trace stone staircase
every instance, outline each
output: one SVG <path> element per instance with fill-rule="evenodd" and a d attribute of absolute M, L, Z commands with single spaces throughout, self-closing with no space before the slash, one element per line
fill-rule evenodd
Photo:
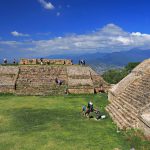
<path fill-rule="evenodd" d="M 138 126 L 139 120 L 139 116 L 140 110 L 150 103 L 150 74 L 144 74 L 129 84 L 122 93 L 121 93 L 114 99 L 111 102 L 106 108 L 112 118 L 119 128 L 124 129 L 133 128 L 137 128 Z"/>
<path fill-rule="evenodd" d="M 0 93 L 14 93 L 15 91 L 15 87 L 16 81 L 18 74 L 19 68 L 17 67 L 4 66 L 0 66 Z"/>
<path fill-rule="evenodd" d="M 93 94 L 94 92 L 94 88 L 93 81 L 92 81 L 90 72 L 88 67 L 76 66 L 69 66 L 68 68 L 67 66 L 68 82 L 68 92 L 72 94 Z"/>
<path fill-rule="evenodd" d="M 62 95 L 65 93 L 67 86 L 67 80 L 66 67 L 58 66 L 20 66 L 18 80 L 17 78 L 16 89 L 16 94 L 21 95 Z M 55 81 L 56 78 L 62 81 L 62 85 L 58 85 Z"/>
<path fill-rule="evenodd" d="M 70 65 L 66 64 L 68 65 L 20 65 L 16 67 L 12 66 L 0 66 L 0 93 L 13 93 L 19 95 L 63 95 L 67 93 L 74 94 L 91 94 L 98 93 L 100 88 L 100 85 L 104 84 L 104 89 L 107 84 L 98 74 L 96 74 L 90 67 L 84 66 L 74 65 Z M 61 86 L 60 84 L 56 83 L 56 78 L 62 82 Z"/>

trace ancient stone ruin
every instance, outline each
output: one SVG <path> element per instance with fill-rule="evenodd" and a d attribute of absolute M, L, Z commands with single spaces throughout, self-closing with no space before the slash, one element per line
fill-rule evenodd
<path fill-rule="evenodd" d="M 37 59 L 29 60 L 24 60 L 22 59 L 19 66 L 0 66 L 0 93 L 13 93 L 19 95 L 61 95 L 70 93 L 73 94 L 93 94 L 99 92 L 103 86 L 104 91 L 108 89 L 108 84 L 96 73 L 89 67 L 87 66 L 72 65 L 71 61 L 69 60 L 43 60 L 43 61 L 45 65 L 42 65 L 38 64 L 38 60 Z M 46 61 L 53 62 L 53 64 L 49 64 L 45 63 Z M 56 83 L 56 79 L 62 82 L 61 83 L 61 84 Z M 25 64 L 21 62 L 25 61 Z"/>
<path fill-rule="evenodd" d="M 22 65 L 34 65 L 41 64 L 41 61 L 43 65 L 47 65 L 45 64 L 50 65 L 72 65 L 72 61 L 67 59 L 46 59 L 40 58 L 42 59 L 21 59 L 19 64 Z"/>
<path fill-rule="evenodd" d="M 134 128 L 138 128 L 143 130 L 146 135 L 150 136 L 150 59 L 148 59 L 143 62 L 134 69 L 130 74 L 117 84 L 112 87 L 113 88 L 109 90 L 108 100 L 109 98 L 110 103 L 106 108 L 112 118 L 119 128 L 123 129 Z"/>

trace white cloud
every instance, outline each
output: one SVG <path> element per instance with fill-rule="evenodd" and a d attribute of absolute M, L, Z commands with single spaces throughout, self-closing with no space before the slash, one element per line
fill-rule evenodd
<path fill-rule="evenodd" d="M 112 38 L 113 41 L 117 41 L 122 43 L 124 45 L 128 45 L 132 43 L 132 42 L 131 38 L 127 37 L 120 36 Z"/>
<path fill-rule="evenodd" d="M 0 41 L 0 45 L 1 47 L 5 47 L 5 49 L 12 50 L 18 50 L 18 51 L 22 50 L 29 54 L 33 53 L 34 55 L 33 54 L 34 57 L 39 56 L 46 56 L 56 54 L 73 53 L 71 54 L 78 53 L 84 53 L 105 52 L 112 52 L 129 50 L 134 48 L 145 49 L 150 49 L 150 35 L 148 34 L 144 34 L 139 32 L 135 32 L 131 33 L 130 32 L 126 32 L 121 28 L 113 24 L 109 24 L 94 32 L 92 32 L 88 34 L 83 34 L 79 35 L 75 34 L 57 37 L 52 39 L 40 40 L 32 40 L 19 42 L 15 41 Z"/>
<path fill-rule="evenodd" d="M 11 32 L 12 35 L 16 37 L 28 37 L 29 35 L 30 34 L 25 34 L 17 32 L 18 31 L 15 31 Z"/>
<path fill-rule="evenodd" d="M 52 10 L 55 8 L 53 4 L 50 2 L 48 2 L 44 0 L 38 0 L 40 3 L 45 9 Z"/>

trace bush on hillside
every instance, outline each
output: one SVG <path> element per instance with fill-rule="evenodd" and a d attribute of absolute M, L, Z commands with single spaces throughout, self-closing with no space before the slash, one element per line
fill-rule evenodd
<path fill-rule="evenodd" d="M 129 64 L 122 69 L 117 70 L 119 69 L 114 69 L 106 71 L 102 76 L 105 81 L 111 84 L 115 84 L 119 82 L 120 81 L 125 77 L 138 65 L 139 65 L 139 62 L 134 62 L 136 63 L 127 63 Z"/>

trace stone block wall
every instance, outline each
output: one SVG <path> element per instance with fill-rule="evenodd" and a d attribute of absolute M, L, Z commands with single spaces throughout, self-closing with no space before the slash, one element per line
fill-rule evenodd
<path fill-rule="evenodd" d="M 88 67 L 78 66 L 74 66 L 70 67 L 67 67 L 68 81 L 68 89 L 69 93 L 75 94 L 79 93 L 80 94 L 92 94 L 96 92 L 98 93 L 99 91 L 100 85 L 99 87 L 101 81 L 100 76 L 97 75 L 93 70 Z M 97 79 L 97 83 L 96 81 Z"/>
<path fill-rule="evenodd" d="M 1 66 L 0 67 L 0 93 L 14 93 L 15 91 L 15 86 L 19 71 L 19 68 L 17 67 Z"/>
<path fill-rule="evenodd" d="M 71 60 L 63 59 L 42 59 L 42 64 L 45 65 L 72 65 L 72 61 Z M 21 65 L 34 65 L 41 64 L 41 60 L 39 59 L 21 59 L 20 62 Z"/>
<path fill-rule="evenodd" d="M 35 65 L 37 66 L 31 65 L 21 65 L 17 67 L 8 66 L 4 66 L 0 67 L 0 93 L 14 93 L 18 95 L 62 95 L 66 93 L 75 94 L 91 94 L 98 93 L 100 88 L 101 83 L 105 84 L 100 76 L 98 78 L 98 75 L 92 71 L 89 67 L 82 66 L 64 65 Z M 61 85 L 60 85 L 56 82 L 56 78 L 61 81 Z M 34 59 L 32 63 L 38 62 Z M 67 63 L 69 64 L 69 60 Z"/>
<path fill-rule="evenodd" d="M 69 66 L 71 67 L 67 67 L 68 81 L 68 92 L 72 94 L 83 94 L 87 93 L 90 94 L 94 93 L 93 82 L 92 82 L 89 70 L 88 71 L 87 67 L 75 66 Z"/>
<path fill-rule="evenodd" d="M 37 59 L 21 59 L 19 64 L 22 65 L 36 65 L 37 63 Z"/>
<path fill-rule="evenodd" d="M 19 95 L 55 95 L 55 94 L 59 95 L 59 94 L 63 95 L 65 92 L 67 84 L 67 76 L 65 67 L 61 66 L 35 66 L 37 67 L 31 66 L 21 66 L 20 69 L 20 71 L 16 86 L 16 93 Z M 56 78 L 62 81 L 62 85 L 58 85 L 55 81 Z"/>

